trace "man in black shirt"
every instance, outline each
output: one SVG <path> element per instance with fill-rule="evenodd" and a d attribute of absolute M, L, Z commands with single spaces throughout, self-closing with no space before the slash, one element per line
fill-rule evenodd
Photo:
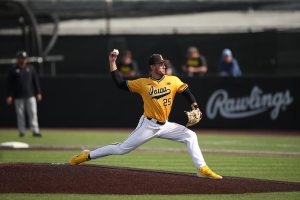
<path fill-rule="evenodd" d="M 26 130 L 25 115 L 25 108 L 28 114 L 30 127 L 32 131 L 34 137 L 41 137 L 41 132 L 40 134 L 37 115 L 37 107 L 36 100 L 40 102 L 42 99 L 41 91 L 39 81 L 36 73 L 33 67 L 27 64 L 27 54 L 24 50 L 17 53 L 17 64 L 11 68 L 8 74 L 8 92 L 6 101 L 8 105 L 12 105 L 14 101 L 17 117 L 18 126 L 19 132 L 19 136 L 22 137 L 24 136 Z"/>
<path fill-rule="evenodd" d="M 207 67 L 207 63 L 205 57 L 201 54 L 200 53 L 197 47 L 189 47 L 187 53 L 187 58 L 184 66 L 183 67 L 183 71 L 189 76 L 203 75 L 207 73 L 208 69 Z"/>

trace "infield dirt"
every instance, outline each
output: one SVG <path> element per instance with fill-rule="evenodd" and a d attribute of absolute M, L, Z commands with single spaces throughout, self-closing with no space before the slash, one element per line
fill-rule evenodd
<path fill-rule="evenodd" d="M 195 174 L 148 170 L 116 167 L 112 167 L 96 165 L 88 165 L 72 166 L 61 164 L 43 164 L 20 163 L 16 164 L 0 164 L 0 193 L 67 193 L 90 194 L 234 194 L 249 193 L 272 192 L 277 192 L 300 191 L 300 183 L 274 181 L 235 177 L 225 177 L 221 180 L 213 180 L 205 178 L 198 178 Z"/>

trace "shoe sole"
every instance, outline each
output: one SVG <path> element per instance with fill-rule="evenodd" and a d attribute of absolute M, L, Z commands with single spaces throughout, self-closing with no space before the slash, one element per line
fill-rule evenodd
<path fill-rule="evenodd" d="M 197 177 L 204 178 L 206 178 L 218 180 L 223 179 L 222 175 L 221 178 L 216 178 L 208 176 L 200 175 L 202 174 L 197 174 Z"/>

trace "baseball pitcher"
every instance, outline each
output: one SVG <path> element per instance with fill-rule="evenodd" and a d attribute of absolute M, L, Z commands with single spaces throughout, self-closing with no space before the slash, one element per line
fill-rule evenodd
<path fill-rule="evenodd" d="M 142 78 L 126 81 L 122 79 L 116 65 L 118 51 L 112 51 L 109 55 L 110 70 L 113 79 L 117 86 L 121 89 L 141 95 L 144 105 L 144 112 L 140 119 L 136 128 L 123 143 L 111 144 L 91 151 L 87 150 L 82 151 L 79 155 L 76 155 L 69 160 L 69 165 L 77 165 L 86 161 L 112 155 L 126 154 L 135 149 L 144 143 L 154 138 L 159 138 L 171 140 L 183 143 L 185 144 L 197 170 L 197 175 L 200 177 L 206 177 L 214 179 L 222 179 L 222 177 L 211 170 L 206 164 L 199 146 L 196 133 L 182 125 L 168 121 L 168 119 L 176 93 L 181 93 L 188 101 L 191 105 L 192 111 L 185 113 L 187 114 L 188 122 L 186 126 L 191 126 L 199 122 L 202 116 L 194 96 L 191 93 L 187 84 L 183 83 L 178 77 L 166 75 L 166 69 L 163 57 L 159 54 L 154 54 L 149 58 L 150 76 L 149 78 Z"/>

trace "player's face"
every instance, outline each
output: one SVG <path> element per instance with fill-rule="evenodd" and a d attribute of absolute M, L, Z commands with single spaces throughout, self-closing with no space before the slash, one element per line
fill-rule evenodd
<path fill-rule="evenodd" d="M 152 73 L 154 73 L 156 75 L 164 76 L 166 73 L 166 68 L 164 64 L 165 63 L 157 63 L 159 64 L 154 64 L 152 68 Z"/>

